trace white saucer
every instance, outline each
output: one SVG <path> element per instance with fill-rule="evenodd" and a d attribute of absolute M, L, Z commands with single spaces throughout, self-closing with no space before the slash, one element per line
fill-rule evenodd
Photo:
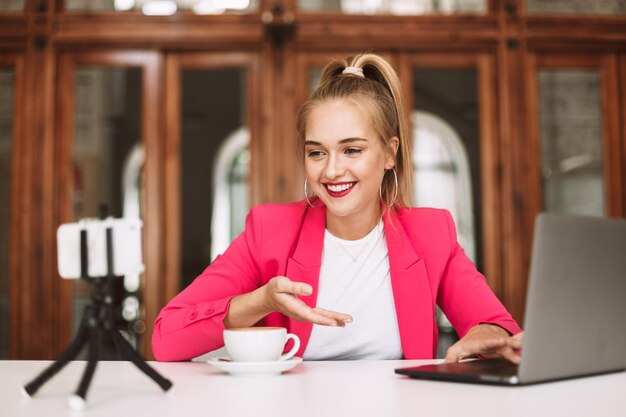
<path fill-rule="evenodd" d="M 291 359 L 280 361 L 258 362 L 232 362 L 229 356 L 224 357 L 210 358 L 207 362 L 209 365 L 235 376 L 267 376 L 278 375 L 283 372 L 293 368 L 302 362 L 302 357 L 292 357 Z"/>

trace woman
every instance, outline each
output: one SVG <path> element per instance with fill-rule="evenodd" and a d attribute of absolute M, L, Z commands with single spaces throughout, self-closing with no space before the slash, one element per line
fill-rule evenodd
<path fill-rule="evenodd" d="M 153 337 L 153 352 L 158 360 L 186 360 L 223 346 L 222 332 L 226 328 L 260 325 L 281 326 L 301 337 L 299 355 L 307 359 L 407 359 L 432 358 L 436 352 L 435 303 L 439 304 L 462 338 L 448 350 L 447 362 L 475 354 L 503 356 L 513 362 L 520 361 L 515 351 L 520 346 L 519 327 L 490 290 L 485 280 L 458 245 L 453 220 L 446 210 L 409 208 L 412 185 L 411 139 L 397 75 L 385 60 L 370 53 L 328 63 L 322 74 L 320 85 L 299 111 L 297 125 L 299 144 L 306 174 L 304 202 L 262 205 L 251 209 L 244 232 L 194 282 L 168 303 L 156 319 Z"/>

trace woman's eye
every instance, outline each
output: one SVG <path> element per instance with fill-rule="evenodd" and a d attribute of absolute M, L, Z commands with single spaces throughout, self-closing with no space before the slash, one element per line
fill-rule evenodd
<path fill-rule="evenodd" d="M 359 154 L 363 151 L 361 149 L 357 148 L 347 148 L 345 151 L 346 154 Z"/>
<path fill-rule="evenodd" d="M 307 153 L 310 158 L 318 158 L 324 155 L 322 151 L 311 151 Z"/>

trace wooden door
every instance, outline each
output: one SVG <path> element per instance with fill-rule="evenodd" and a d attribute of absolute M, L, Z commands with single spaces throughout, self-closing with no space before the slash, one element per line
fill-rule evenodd
<path fill-rule="evenodd" d="M 163 305 L 193 280 L 232 239 L 242 229 L 245 216 L 251 204 L 259 201 L 253 192 L 267 185 L 270 180 L 264 173 L 268 169 L 261 156 L 273 151 L 270 144 L 259 141 L 261 105 L 259 87 L 259 56 L 254 53 L 195 52 L 191 53 L 169 53 L 166 58 L 164 107 L 165 111 L 164 166 L 164 180 L 163 184 L 165 217 L 163 225 L 165 249 L 164 256 Z M 217 213 L 222 213 L 218 221 L 211 221 Z M 239 176 L 234 183 L 233 175 Z"/>
<path fill-rule="evenodd" d="M 62 54 L 59 59 L 56 109 L 55 176 L 56 199 L 53 212 L 56 225 L 98 215 L 98 206 L 102 203 L 109 205 L 109 214 L 117 218 L 129 213 L 128 195 L 134 196 L 130 209 L 143 220 L 143 245 L 145 272 L 130 284 L 126 278 L 123 286 L 116 281 L 114 295 L 117 315 L 124 309 L 119 318 L 120 329 L 125 330 L 132 344 L 145 353 L 149 353 L 150 320 L 161 305 L 160 283 L 163 278 L 162 254 L 164 250 L 161 225 L 164 217 L 162 184 L 162 143 L 160 136 L 158 108 L 161 98 L 160 58 L 157 53 L 140 51 L 118 52 L 83 52 Z M 47 302 L 58 303 L 60 310 L 55 338 L 62 344 L 67 342 L 79 323 L 83 307 L 89 300 L 90 289 L 87 281 L 78 280 L 73 282 L 64 282 L 62 297 Z M 130 182 L 131 190 L 123 183 L 132 170 L 135 179 Z M 114 357 L 114 349 L 105 350 L 104 357 Z M 60 279 L 56 273 L 54 279 Z"/>

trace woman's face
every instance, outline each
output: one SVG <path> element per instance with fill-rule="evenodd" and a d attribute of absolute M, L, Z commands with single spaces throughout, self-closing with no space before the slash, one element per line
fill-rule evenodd
<path fill-rule="evenodd" d="M 391 169 L 395 164 L 395 156 L 385 150 L 377 134 L 363 113 L 354 105 L 342 100 L 321 103 L 312 109 L 307 119 L 305 135 L 305 171 L 311 188 L 327 206 L 327 215 L 346 220 L 364 220 L 358 216 L 379 216 L 380 212 L 379 188 L 382 182 L 385 169 Z M 392 145 L 395 153 L 398 143 L 397 138 L 392 138 Z"/>

